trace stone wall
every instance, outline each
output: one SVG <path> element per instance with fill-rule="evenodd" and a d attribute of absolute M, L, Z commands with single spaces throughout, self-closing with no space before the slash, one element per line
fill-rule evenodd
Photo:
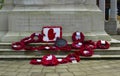
<path fill-rule="evenodd" d="M 47 5 L 60 4 L 95 4 L 96 2 L 96 0 L 14 0 L 14 4 L 17 5 Z"/>

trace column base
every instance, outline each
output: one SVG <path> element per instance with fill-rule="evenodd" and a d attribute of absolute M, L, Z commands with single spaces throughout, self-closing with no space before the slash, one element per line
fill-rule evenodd
<path fill-rule="evenodd" d="M 19 41 L 25 37 L 27 37 L 31 35 L 33 33 L 29 32 L 20 32 L 22 33 L 18 32 L 9 32 L 5 35 L 4 36 L 1 40 L 1 42 L 14 42 Z M 107 32 L 92 32 L 88 33 L 84 33 L 85 35 L 85 40 L 94 40 L 92 41 L 104 40 L 111 41 L 111 37 L 107 34 L 105 33 Z M 68 42 L 72 42 L 72 33 L 64 33 L 63 36 L 63 38 L 67 40 Z"/>
<path fill-rule="evenodd" d="M 118 22 L 115 20 L 110 20 L 106 22 L 105 23 L 105 30 L 108 34 L 112 34 L 113 35 L 117 34 L 117 32 Z"/>

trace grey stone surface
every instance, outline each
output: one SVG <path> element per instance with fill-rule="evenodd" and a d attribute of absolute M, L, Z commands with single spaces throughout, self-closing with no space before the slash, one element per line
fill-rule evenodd
<path fill-rule="evenodd" d="M 95 0 L 94 1 L 92 0 L 33 0 L 35 1 L 31 0 L 14 0 L 14 4 L 17 5 L 45 5 L 58 4 L 84 4 L 82 3 L 87 4 L 93 3 L 91 4 L 95 3 Z"/>
<path fill-rule="evenodd" d="M 110 34 L 115 35 L 117 34 L 117 25 L 118 25 L 117 21 L 111 21 L 113 20 L 106 22 L 105 23 L 105 28 L 106 32 Z"/>
<path fill-rule="evenodd" d="M 102 39 L 110 41 L 111 40 L 109 36 L 105 33 L 104 28 L 104 18 L 103 14 L 96 5 L 96 1 L 94 0 L 50 0 L 52 1 L 44 0 L 34 0 L 36 1 L 30 0 L 31 1 L 25 0 L 14 0 L 17 2 L 15 2 L 12 0 L 5 0 L 5 4 L 4 8 L 0 11 L 0 24 L 1 22 L 0 28 L 3 28 L 2 31 L 4 30 L 8 32 L 1 40 L 3 42 L 17 41 L 21 38 L 29 35 L 27 34 L 23 36 L 24 33 L 28 32 L 28 33 L 32 32 L 36 32 L 41 31 L 42 27 L 48 25 L 55 25 L 62 26 L 63 28 L 63 33 L 68 34 L 68 35 L 63 36 L 70 41 L 71 41 L 70 38 L 73 32 L 78 31 L 84 32 L 86 36 L 86 39 L 91 39 L 96 41 L 97 40 Z M 8 5 L 10 5 L 14 8 L 7 8 Z M 41 4 L 45 5 L 46 6 L 41 6 Z M 12 6 L 15 4 L 17 6 Z M 38 7 L 38 3 L 40 3 L 39 5 Z M 30 5 L 34 4 L 33 5 L 33 6 Z M 24 5 L 26 6 L 23 6 Z M 3 14 L 5 15 L 2 15 Z"/>
<path fill-rule="evenodd" d="M 70 64 L 72 63 L 65 64 L 49 67 L 38 65 L 30 65 L 28 60 L 24 61 L 25 60 L 18 61 L 20 60 L 7 61 L 1 60 L 0 63 L 0 76 L 119 76 L 120 74 L 120 65 L 119 67 L 120 63 L 120 60 L 81 60 L 79 63 L 75 64 Z M 64 67 L 62 66 L 68 67 L 65 69 L 69 70 L 70 68 L 67 66 L 74 66 L 71 68 L 75 69 L 79 69 L 78 68 L 81 70 L 77 71 L 72 70 L 70 71 L 65 71 L 64 73 L 62 72 L 58 72 L 54 71 L 44 72 L 44 70 L 48 70 L 46 69 L 51 70 L 48 68 L 50 68 L 54 67 L 54 70 L 58 69 L 56 67 Z M 22 69 L 19 67 L 24 66 L 26 68 L 29 66 L 32 68 L 25 69 L 23 67 Z M 38 68 L 33 68 L 36 67 L 42 67 L 42 69 Z"/>

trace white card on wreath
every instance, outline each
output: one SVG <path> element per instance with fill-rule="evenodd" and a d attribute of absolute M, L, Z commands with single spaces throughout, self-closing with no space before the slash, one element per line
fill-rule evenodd
<path fill-rule="evenodd" d="M 57 37 L 62 38 L 62 27 L 60 26 L 45 26 L 44 28 L 43 26 L 42 33 L 44 36 L 43 37 L 43 41 L 46 42 L 51 42 L 56 41 Z"/>

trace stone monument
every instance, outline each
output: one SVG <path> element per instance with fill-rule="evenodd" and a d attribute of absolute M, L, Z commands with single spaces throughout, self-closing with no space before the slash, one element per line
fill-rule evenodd
<path fill-rule="evenodd" d="M 109 36 L 104 30 L 104 16 L 102 11 L 98 8 L 96 4 L 96 0 L 4 0 L 4 5 L 2 9 L 0 11 L 0 28 L 1 38 L 0 38 L 2 42 L 8 42 L 17 41 L 26 36 L 28 36 L 32 33 L 41 31 L 43 26 L 49 26 L 47 25 L 54 26 L 52 25 L 62 26 L 63 30 L 63 38 L 68 39 L 66 40 L 71 41 L 71 37 L 73 32 L 78 31 L 85 33 L 86 39 L 91 39 L 95 41 L 101 39 L 110 41 L 110 37 Z"/>

